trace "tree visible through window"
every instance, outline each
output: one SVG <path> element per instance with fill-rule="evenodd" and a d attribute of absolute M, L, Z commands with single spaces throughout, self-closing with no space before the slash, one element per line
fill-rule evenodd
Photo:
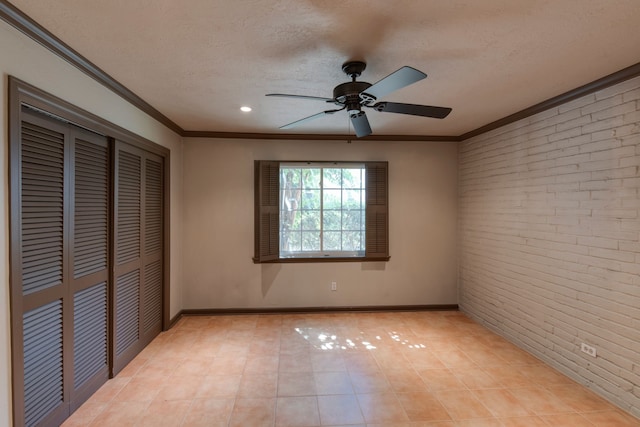
<path fill-rule="evenodd" d="M 365 249 L 365 215 L 366 197 L 364 164 L 333 164 L 322 166 L 312 164 L 282 163 L 280 169 L 280 257 L 313 256 L 363 256 Z"/>
<path fill-rule="evenodd" d="M 255 164 L 255 247 L 254 262 L 385 261 L 389 259 L 388 200 L 388 162 L 285 162 L 257 160 Z"/>

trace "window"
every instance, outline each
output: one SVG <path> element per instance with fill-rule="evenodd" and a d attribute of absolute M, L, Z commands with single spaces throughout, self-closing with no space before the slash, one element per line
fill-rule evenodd
<path fill-rule="evenodd" d="M 255 188 L 255 262 L 356 261 L 388 260 L 387 162 L 292 162 L 256 161 Z"/>
<path fill-rule="evenodd" d="M 280 230 L 280 257 L 349 256 L 363 256 L 365 245 L 365 169 L 363 164 L 341 164 L 325 165 L 298 163 L 293 164 L 284 163 L 280 164 L 280 210 L 279 214 Z"/>

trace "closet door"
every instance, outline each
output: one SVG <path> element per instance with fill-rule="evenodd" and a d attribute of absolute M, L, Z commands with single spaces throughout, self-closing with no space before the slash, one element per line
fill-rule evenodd
<path fill-rule="evenodd" d="M 13 293 L 12 297 L 14 384 L 17 399 L 23 398 L 23 407 L 14 414 L 16 425 L 35 425 L 41 422 L 55 423 L 65 418 L 69 410 L 67 381 L 64 362 L 70 350 L 64 343 L 69 331 L 64 322 L 68 317 L 67 285 L 65 281 L 67 274 L 68 254 L 65 250 L 65 234 L 67 223 L 64 213 L 69 207 L 68 149 L 68 131 L 64 124 L 56 123 L 25 115 L 21 125 L 20 139 L 12 147 L 12 156 L 18 156 L 12 163 L 12 257 Z"/>
<path fill-rule="evenodd" d="M 110 221 L 110 163 L 108 142 L 106 138 L 75 128 L 72 133 L 73 190 L 71 194 L 73 208 L 70 212 L 73 231 L 69 241 L 70 248 L 71 294 L 73 301 L 73 382 L 71 400 L 72 412 L 102 385 L 108 378 L 109 370 L 108 313 Z"/>
<path fill-rule="evenodd" d="M 106 139 L 63 122 L 28 112 L 22 111 L 19 136 L 11 144 L 11 233 L 13 381 L 17 404 L 14 412 L 16 425 L 58 424 L 107 378 L 107 339 L 108 334 L 107 307 L 108 256 L 109 184 L 108 176 L 109 160 Z"/>
<path fill-rule="evenodd" d="M 115 164 L 114 197 L 115 214 L 114 223 L 114 301 L 113 310 L 114 324 L 113 339 L 115 346 L 113 365 L 114 376 L 161 331 L 162 322 L 163 250 L 163 158 L 121 142 L 115 141 Z"/>
<path fill-rule="evenodd" d="M 162 331 L 163 288 L 164 266 L 163 262 L 164 244 L 163 234 L 164 226 L 164 163 L 162 157 L 146 152 L 144 162 L 144 205 L 143 254 L 142 260 L 144 281 L 142 291 L 142 315 L 143 321 L 141 327 L 142 340 L 146 345 Z"/>

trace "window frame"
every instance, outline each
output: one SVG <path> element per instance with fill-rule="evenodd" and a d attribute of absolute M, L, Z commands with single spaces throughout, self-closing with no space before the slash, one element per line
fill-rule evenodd
<path fill-rule="evenodd" d="M 390 260 L 389 249 L 388 202 L 388 162 L 384 161 L 371 162 L 367 161 L 283 161 L 255 160 L 254 168 L 254 263 L 293 263 L 386 261 Z M 364 165 L 365 171 L 365 187 L 366 191 L 365 206 L 365 250 L 363 256 L 314 256 L 280 257 L 280 165 L 289 165 L 294 163 L 310 163 L 322 165 L 341 164 L 355 164 Z"/>
<path fill-rule="evenodd" d="M 363 162 L 280 162 L 281 180 L 285 170 L 319 170 L 319 180 L 318 187 L 310 190 L 319 192 L 319 207 L 315 209 L 306 209 L 303 197 L 299 199 L 301 206 L 294 210 L 303 217 L 308 213 L 316 211 L 320 213 L 319 224 L 319 229 L 305 229 L 303 219 L 300 230 L 290 230 L 291 236 L 299 231 L 302 244 L 302 234 L 309 231 L 318 233 L 320 249 L 315 251 L 302 249 L 303 244 L 299 250 L 283 251 L 283 244 L 282 240 L 285 230 L 280 215 L 280 258 L 313 258 L 360 257 L 364 256 L 365 248 L 364 241 L 360 239 L 359 250 L 352 250 L 326 249 L 325 231 L 331 233 L 336 232 L 341 234 L 340 240 L 342 245 L 342 234 L 352 232 L 365 232 L 366 226 L 363 220 L 366 208 L 366 204 L 361 193 L 358 202 L 359 208 L 354 210 L 345 209 L 343 203 L 344 191 L 354 190 L 363 191 L 366 185 L 364 178 L 365 166 Z M 325 180 L 325 173 L 326 169 L 340 169 L 342 174 L 344 169 L 356 169 L 362 172 L 358 188 L 345 188 L 341 180 L 339 187 L 327 187 Z M 359 228 L 350 230 L 343 227 L 333 230 L 325 230 L 325 215 L 337 211 L 343 212 L 348 211 L 352 212 L 357 211 L 359 218 Z M 325 193 L 340 191 L 340 209 L 330 208 L 325 205 Z M 280 214 L 283 214 L 283 190 L 281 182 L 280 195 Z M 300 187 L 299 190 L 303 193 L 307 188 Z"/>

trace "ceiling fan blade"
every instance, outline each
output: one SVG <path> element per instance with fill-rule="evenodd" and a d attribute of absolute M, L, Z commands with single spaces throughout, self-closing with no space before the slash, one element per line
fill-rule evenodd
<path fill-rule="evenodd" d="M 412 84 L 427 77 L 426 74 L 418 70 L 408 66 L 404 66 L 380 80 L 364 91 L 365 94 L 371 95 L 377 99 L 379 99 L 397 90 Z"/>
<path fill-rule="evenodd" d="M 340 109 L 322 111 L 322 112 L 306 117 L 285 125 L 280 127 L 280 129 L 288 129 L 299 126 L 300 125 L 306 122 L 311 121 L 315 119 L 325 115 L 329 115 L 335 113 L 335 112 L 344 110 L 344 107 Z"/>
<path fill-rule="evenodd" d="M 370 135 L 372 132 L 369 122 L 366 116 L 365 112 L 361 111 L 357 113 L 351 114 L 350 118 L 356 134 L 358 138 Z"/>
<path fill-rule="evenodd" d="M 442 119 L 446 117 L 452 110 L 452 108 L 410 104 L 390 102 L 380 102 L 370 107 L 381 112 L 388 112 L 412 115 L 435 118 Z"/>
<path fill-rule="evenodd" d="M 305 99 L 323 101 L 327 102 L 331 102 L 335 101 L 331 98 L 328 98 L 312 96 L 301 95 L 287 94 L 274 93 L 272 94 L 267 94 L 264 96 L 279 97 L 283 97 L 294 98 Z"/>

